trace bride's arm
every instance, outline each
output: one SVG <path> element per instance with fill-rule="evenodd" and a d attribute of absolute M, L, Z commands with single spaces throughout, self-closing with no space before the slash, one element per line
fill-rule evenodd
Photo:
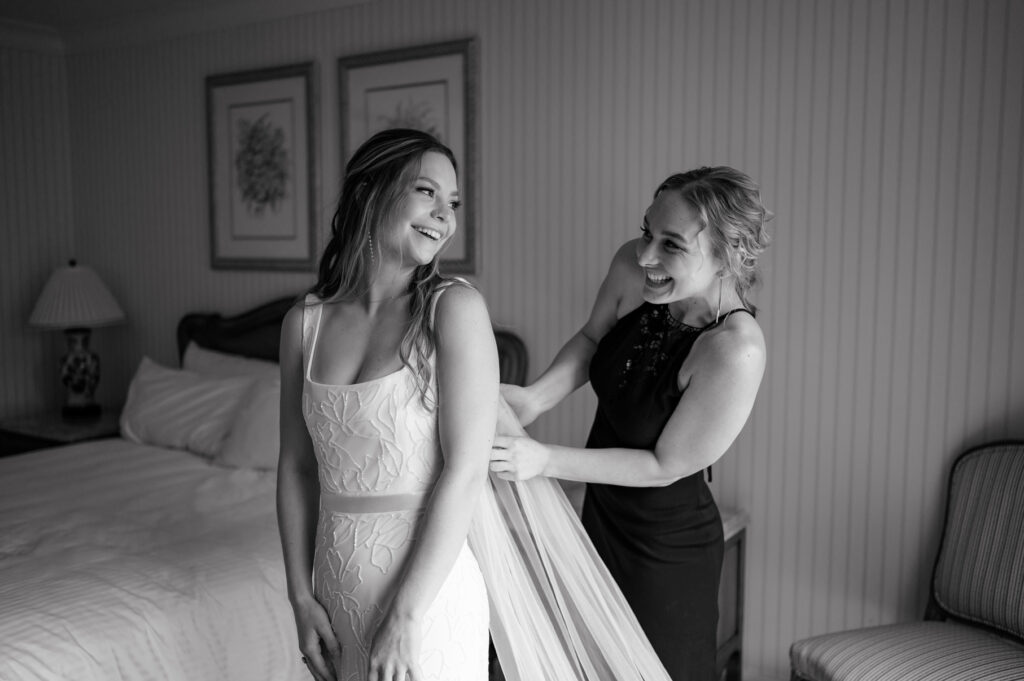
<path fill-rule="evenodd" d="M 288 597 L 295 616 L 300 650 L 308 660 L 308 668 L 318 681 L 335 678 L 332 670 L 340 669 L 341 652 L 325 609 L 315 598 L 312 588 L 312 564 L 315 527 L 318 515 L 319 484 L 315 454 L 301 411 L 301 399 L 303 387 L 301 333 L 303 307 L 299 305 L 290 309 L 282 325 L 280 352 L 281 390 L 280 419 L 280 447 L 277 477 L 277 516 L 286 572 Z"/>
<path fill-rule="evenodd" d="M 404 671 L 409 670 L 414 681 L 419 678 L 416 665 L 422 616 L 435 598 L 466 539 L 471 518 L 487 475 L 488 458 L 494 435 L 497 410 L 499 377 L 497 351 L 491 325 L 482 296 L 474 289 L 457 285 L 449 288 L 438 300 L 435 321 L 438 414 L 440 442 L 444 457 L 444 467 L 435 485 L 422 527 L 395 598 L 374 640 L 370 657 L 370 678 L 404 678 Z"/>

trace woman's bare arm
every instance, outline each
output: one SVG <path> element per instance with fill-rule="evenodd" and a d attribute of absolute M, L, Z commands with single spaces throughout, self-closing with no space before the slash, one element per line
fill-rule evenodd
<path fill-rule="evenodd" d="M 686 379 L 682 396 L 653 450 L 620 448 L 588 449 L 542 444 L 528 438 L 496 437 L 491 469 L 506 479 L 525 479 L 540 475 L 570 480 L 630 486 L 663 486 L 706 468 L 722 456 L 741 431 L 751 411 L 765 368 L 765 349 L 763 335 L 755 321 L 742 315 L 731 316 L 724 326 L 700 340 L 681 370 L 681 377 Z"/>
<path fill-rule="evenodd" d="M 371 679 L 377 674 L 396 674 L 399 679 L 403 669 L 409 670 L 414 681 L 419 677 L 416 665 L 419 623 L 449 573 L 465 541 L 474 510 L 486 479 L 489 454 L 495 430 L 498 396 L 498 358 L 493 332 L 482 296 L 476 290 L 461 286 L 452 286 L 439 298 L 435 321 L 437 360 L 439 437 L 444 457 L 444 467 L 435 485 L 421 531 L 390 609 L 375 638 L 371 654 Z"/>
<path fill-rule="evenodd" d="M 318 515 L 319 485 L 316 459 L 301 409 L 303 382 L 302 349 L 302 305 L 290 309 L 282 324 L 280 351 L 281 391 L 280 426 L 280 449 L 277 476 L 277 515 L 286 572 L 288 594 L 296 619 L 300 649 L 308 661 L 309 669 L 319 681 L 334 680 L 334 669 L 339 669 L 341 651 L 326 613 L 314 596 L 312 588 L 312 568 L 314 537 Z"/>

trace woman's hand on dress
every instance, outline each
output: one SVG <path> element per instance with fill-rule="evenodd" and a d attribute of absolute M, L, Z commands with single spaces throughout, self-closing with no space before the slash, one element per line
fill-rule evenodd
<path fill-rule="evenodd" d="M 512 384 L 500 384 L 500 393 L 512 410 L 523 427 L 528 426 L 543 412 L 535 403 L 529 390 L 525 387 Z"/>
<path fill-rule="evenodd" d="M 310 597 L 292 605 L 296 619 L 300 650 L 306 667 L 317 681 L 336 681 L 341 668 L 341 647 L 334 632 L 325 608 L 314 598 Z"/>
<path fill-rule="evenodd" d="M 496 435 L 494 441 L 491 454 L 490 470 L 504 480 L 526 480 L 543 474 L 549 459 L 549 451 L 545 445 L 528 437 Z"/>
<path fill-rule="evenodd" d="M 422 623 L 415 618 L 403 617 L 392 610 L 385 618 L 376 632 L 370 648 L 368 681 L 422 681 L 423 677 L 418 664 L 420 648 L 420 631 Z"/>

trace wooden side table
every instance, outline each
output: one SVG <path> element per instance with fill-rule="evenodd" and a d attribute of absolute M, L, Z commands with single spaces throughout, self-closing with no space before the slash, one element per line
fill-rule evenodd
<path fill-rule="evenodd" d="M 718 678 L 728 681 L 740 681 L 742 669 L 742 648 L 746 529 L 749 519 L 745 512 L 735 509 L 721 508 L 720 513 L 722 517 L 725 542 L 724 556 L 719 593 L 718 649 L 717 658 Z"/>
<path fill-rule="evenodd" d="M 30 452 L 35 450 L 88 440 L 116 436 L 119 432 L 120 408 L 106 408 L 97 418 L 85 420 L 65 420 L 58 410 L 0 420 L 0 457 Z"/>

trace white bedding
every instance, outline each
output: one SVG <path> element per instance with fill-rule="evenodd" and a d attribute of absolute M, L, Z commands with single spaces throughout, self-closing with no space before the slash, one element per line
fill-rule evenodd
<path fill-rule="evenodd" d="M 287 599 L 274 510 L 275 473 L 220 468 L 191 453 L 108 439 L 0 459 L 0 678 L 4 681 L 66 680 L 85 681 L 201 680 L 290 681 L 311 678 L 299 661 L 293 618 Z"/>

